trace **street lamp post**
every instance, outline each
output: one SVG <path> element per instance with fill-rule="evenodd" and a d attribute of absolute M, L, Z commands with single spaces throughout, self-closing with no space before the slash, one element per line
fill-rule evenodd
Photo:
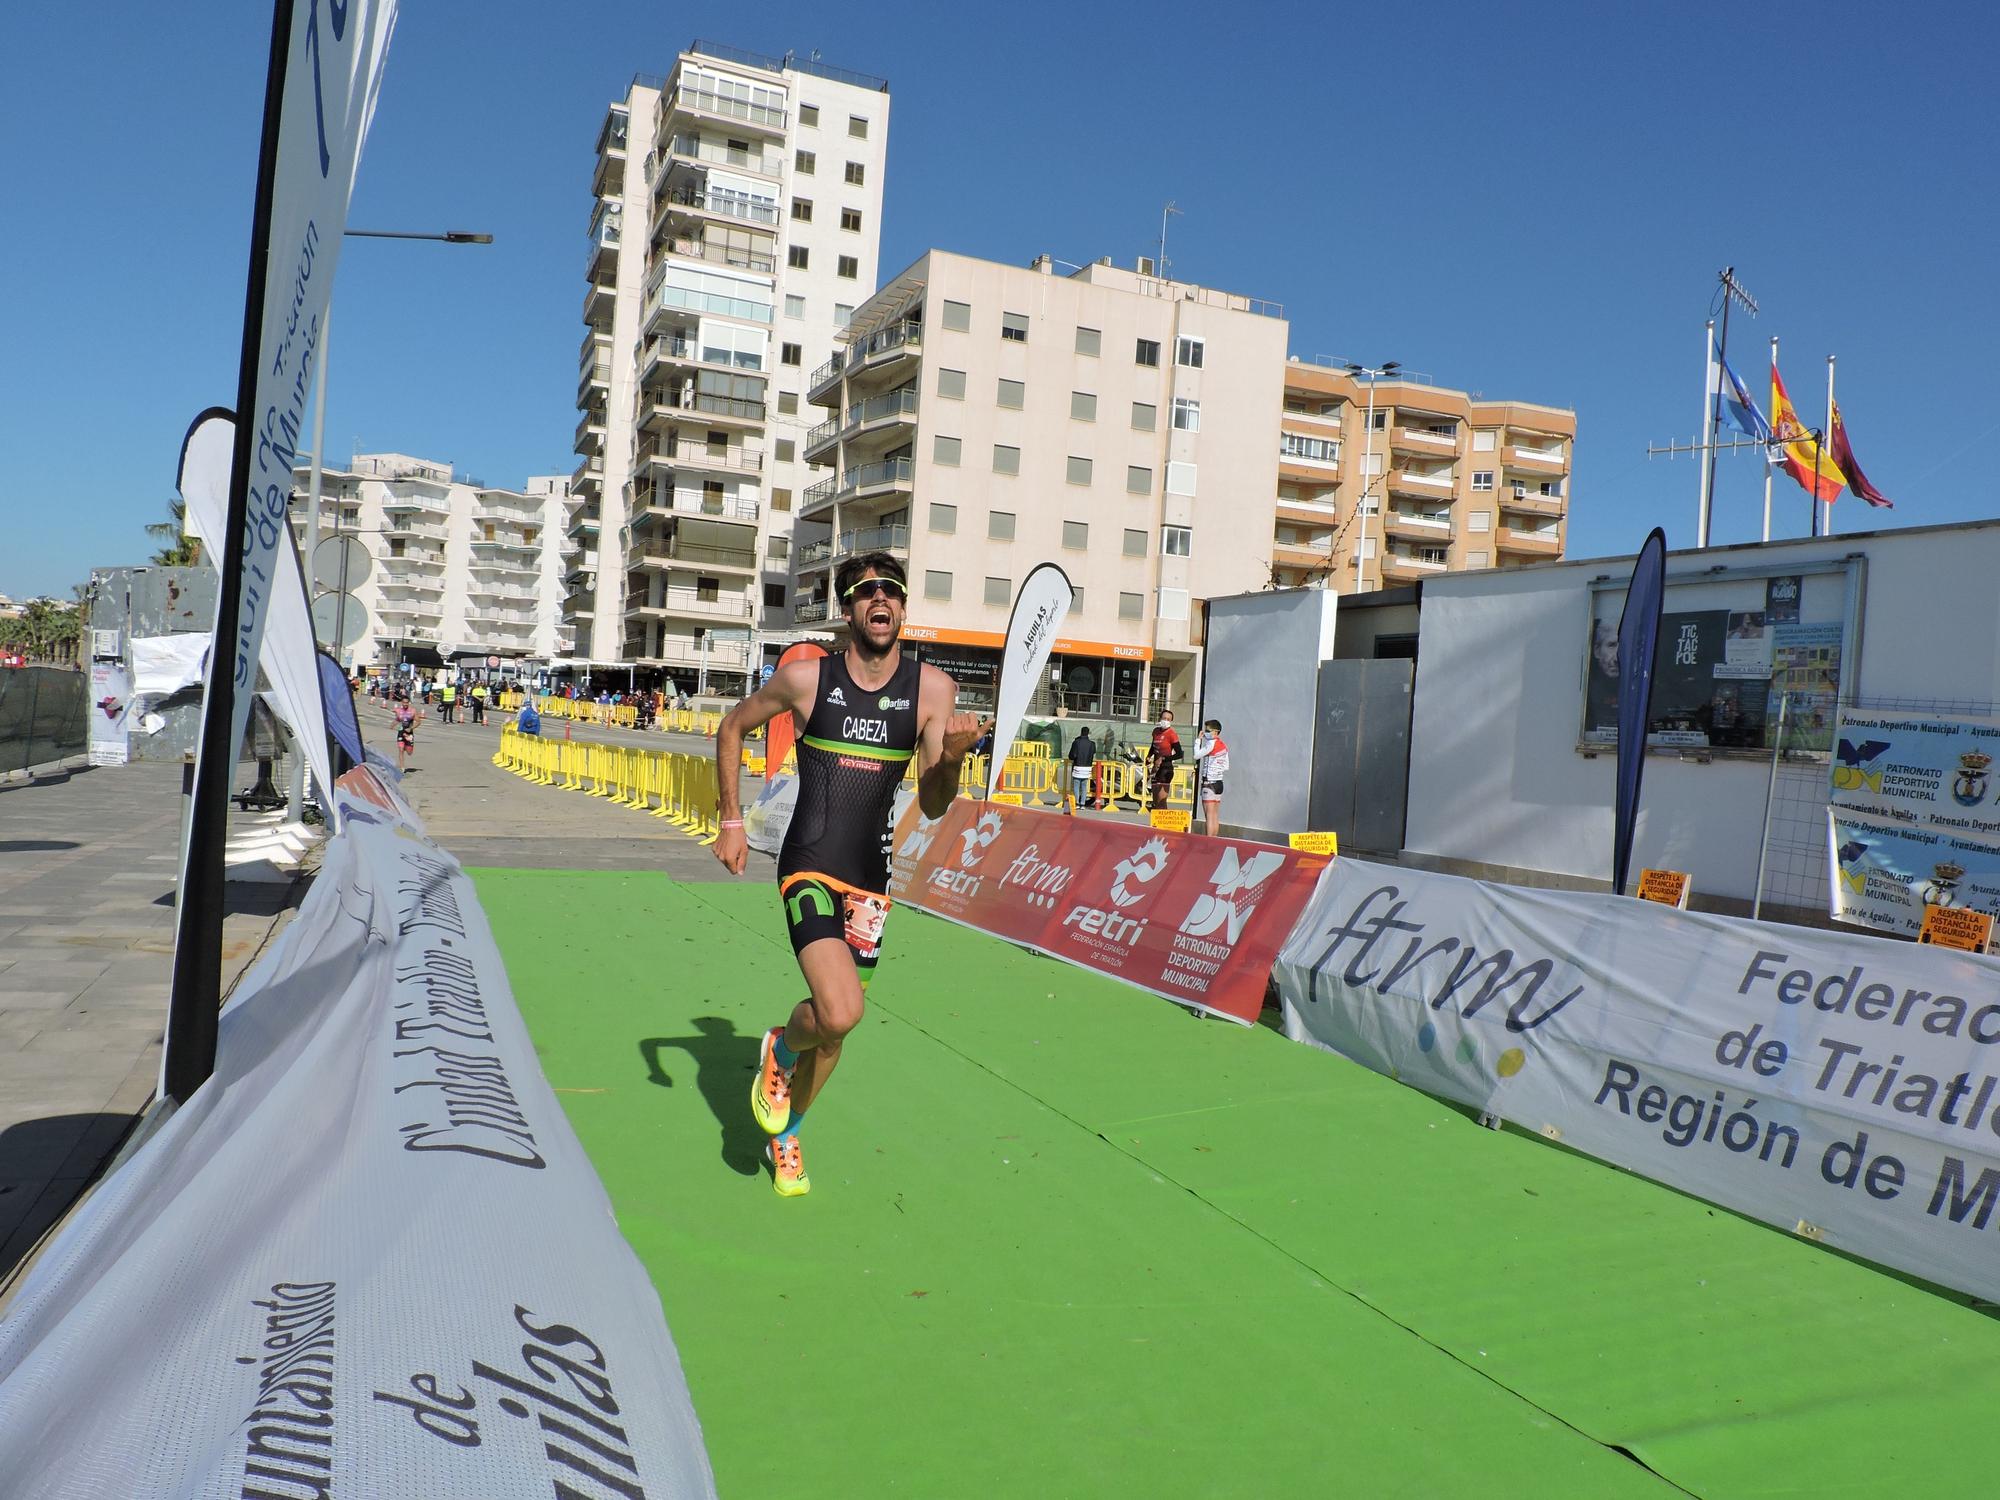
<path fill-rule="evenodd" d="M 1365 375 L 1369 377 L 1369 398 L 1364 429 L 1364 456 L 1361 471 L 1361 485 L 1356 504 L 1355 517 L 1358 529 L 1355 551 L 1355 593 L 1363 591 L 1364 582 L 1367 503 L 1372 475 L 1372 439 L 1374 424 L 1376 380 L 1400 370 L 1400 362 L 1390 361 L 1378 369 L 1351 362 L 1345 367 L 1350 375 Z M 1383 576 L 1378 564 L 1378 580 Z"/>
<path fill-rule="evenodd" d="M 331 311 L 330 307 L 321 331 L 319 370 L 315 390 L 313 452 L 310 475 L 308 512 L 313 545 L 311 550 L 313 583 L 318 583 L 316 559 L 322 519 L 324 420 L 329 358 Z M 343 231 L 344 237 L 431 241 L 459 245 L 492 245 L 492 234 L 463 231 L 447 231 L 434 233 L 349 229 Z M 345 651 L 344 633 L 348 590 L 348 550 L 343 546 L 337 548 L 339 555 L 333 648 L 338 660 Z M 337 540 L 347 535 L 343 525 L 344 506 L 336 506 L 333 534 Z M 342 660 L 343 668 L 352 664 Z"/>

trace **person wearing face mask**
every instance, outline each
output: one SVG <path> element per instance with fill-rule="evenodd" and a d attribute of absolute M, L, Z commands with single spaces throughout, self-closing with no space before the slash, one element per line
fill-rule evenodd
<path fill-rule="evenodd" d="M 1150 805 L 1153 810 L 1165 809 L 1176 763 L 1183 757 L 1182 745 L 1175 731 L 1171 711 L 1163 710 L 1153 732 L 1147 759 L 1147 768 L 1151 794 Z"/>

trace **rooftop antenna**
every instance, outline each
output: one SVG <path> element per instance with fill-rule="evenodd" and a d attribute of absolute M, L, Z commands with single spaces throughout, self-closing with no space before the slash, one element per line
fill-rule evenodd
<path fill-rule="evenodd" d="M 1167 229 L 1169 216 L 1180 216 L 1182 212 L 1173 201 L 1169 200 L 1163 207 L 1161 228 L 1156 265 L 1156 272 L 1160 279 L 1169 281 L 1168 270 L 1170 264 L 1166 255 Z"/>

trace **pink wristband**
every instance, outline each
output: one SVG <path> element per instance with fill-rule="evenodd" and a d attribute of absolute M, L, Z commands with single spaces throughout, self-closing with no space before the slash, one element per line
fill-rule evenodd
<path fill-rule="evenodd" d="M 722 829 L 741 829 L 744 825 L 743 820 L 739 819 L 732 820 L 721 820 L 718 826 Z"/>

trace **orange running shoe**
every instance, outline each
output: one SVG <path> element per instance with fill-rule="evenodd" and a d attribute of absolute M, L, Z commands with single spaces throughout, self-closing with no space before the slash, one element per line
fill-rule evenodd
<path fill-rule="evenodd" d="M 751 1106 L 757 1123 L 767 1134 L 775 1136 L 783 1132 L 790 1121 L 790 1090 L 793 1070 L 781 1067 L 775 1060 L 774 1043 L 782 1035 L 783 1027 L 774 1027 L 764 1035 L 760 1051 L 760 1060 L 751 1093 Z"/>
<path fill-rule="evenodd" d="M 776 1137 L 767 1143 L 766 1156 L 772 1167 L 774 1188 L 778 1195 L 788 1197 L 805 1195 L 809 1190 L 810 1184 L 803 1165 L 802 1152 L 798 1135 L 790 1134 Z"/>

